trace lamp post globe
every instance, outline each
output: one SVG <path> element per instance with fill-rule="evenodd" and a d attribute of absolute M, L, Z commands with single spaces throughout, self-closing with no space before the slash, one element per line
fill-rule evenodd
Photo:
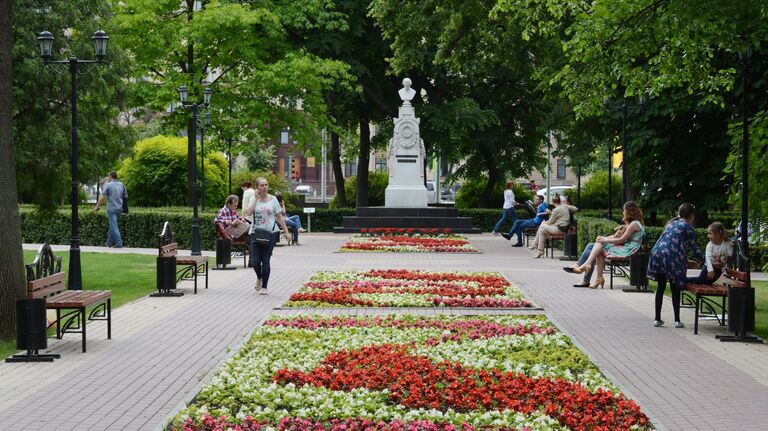
<path fill-rule="evenodd" d="M 95 56 L 101 61 L 107 54 L 107 48 L 109 37 L 103 30 L 99 30 L 93 33 L 92 40 L 94 44 Z"/>
<path fill-rule="evenodd" d="M 45 30 L 38 35 L 37 40 L 39 45 L 41 57 L 45 60 L 51 59 L 52 53 L 52 49 L 54 38 L 52 34 L 49 31 Z"/>

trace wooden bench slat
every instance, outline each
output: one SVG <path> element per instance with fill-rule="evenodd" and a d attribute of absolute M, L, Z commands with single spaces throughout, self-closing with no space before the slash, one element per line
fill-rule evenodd
<path fill-rule="evenodd" d="M 55 274 L 35 280 L 30 281 L 27 288 L 33 291 L 58 283 L 64 282 L 66 279 L 66 272 L 60 272 Z"/>
<path fill-rule="evenodd" d="M 686 290 L 697 295 L 704 296 L 719 296 L 726 297 L 728 292 L 726 286 L 715 284 L 710 285 L 702 284 L 696 284 L 690 283 L 686 285 Z"/>
<path fill-rule="evenodd" d="M 103 302 L 111 297 L 111 291 L 65 291 L 46 300 L 46 307 L 49 308 L 70 308 L 68 307 L 78 308 L 98 303 Z"/>
<path fill-rule="evenodd" d="M 198 265 L 201 263 L 205 262 L 208 258 L 205 256 L 185 256 L 179 257 L 178 255 L 176 260 L 177 264 L 188 265 L 194 264 Z"/>

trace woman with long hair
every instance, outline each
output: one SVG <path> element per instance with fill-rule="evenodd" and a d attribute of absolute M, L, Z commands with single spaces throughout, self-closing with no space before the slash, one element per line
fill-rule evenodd
<path fill-rule="evenodd" d="M 667 223 L 662 234 L 651 251 L 648 266 L 648 276 L 655 279 L 658 285 L 655 295 L 655 315 L 654 326 L 659 327 L 665 325 L 661 317 L 661 312 L 666 284 L 668 280 L 672 291 L 673 310 L 676 328 L 684 328 L 679 316 L 680 308 L 681 293 L 686 283 L 687 263 L 688 263 L 687 254 L 691 251 L 696 259 L 704 261 L 705 257 L 696 243 L 695 238 L 695 231 L 692 226 L 695 208 L 692 204 L 685 202 L 678 208 L 678 216 Z"/>
<path fill-rule="evenodd" d="M 256 180 L 257 188 L 256 194 L 249 205 L 242 213 L 246 216 L 253 214 L 253 222 L 250 229 L 252 263 L 257 277 L 255 289 L 263 295 L 267 294 L 268 283 L 271 270 L 270 261 L 279 231 L 283 231 L 287 240 L 291 241 L 291 236 L 281 212 L 281 207 L 276 197 L 268 193 L 269 187 L 266 178 L 261 177 Z"/>
<path fill-rule="evenodd" d="M 623 221 L 626 227 L 621 235 L 605 236 L 598 236 L 590 254 L 586 261 L 580 265 L 573 267 L 572 272 L 579 273 L 590 272 L 592 263 L 596 261 L 596 271 L 598 275 L 594 284 L 589 284 L 590 289 L 604 286 L 605 280 L 602 274 L 604 270 L 606 257 L 624 257 L 632 255 L 640 248 L 645 232 L 643 214 L 638 204 L 633 201 L 629 201 L 624 204 L 623 211 Z"/>

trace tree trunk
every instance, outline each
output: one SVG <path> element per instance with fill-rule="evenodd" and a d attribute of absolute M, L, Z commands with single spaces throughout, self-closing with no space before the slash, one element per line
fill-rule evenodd
<path fill-rule="evenodd" d="M 345 189 L 345 179 L 344 179 L 340 153 L 340 140 L 339 135 L 335 132 L 331 132 L 331 149 L 332 163 L 336 192 L 337 203 L 339 207 L 348 207 Z"/>
<path fill-rule="evenodd" d="M 15 300 L 25 297 L 26 292 L 23 269 L 23 254 L 21 244 L 20 218 L 18 208 L 15 166 L 14 144 L 12 133 L 12 57 L 13 39 L 12 32 L 13 0 L 0 0 L 0 72 L 0 154 L 4 155 L 0 160 L 0 233 L 0 304 L 0 338 L 10 338 L 15 336 Z"/>
<path fill-rule="evenodd" d="M 368 206 L 369 196 L 369 176 L 368 170 L 370 154 L 370 126 L 367 113 L 361 113 L 360 124 L 359 122 L 360 136 L 359 142 L 360 148 L 358 158 L 357 178 L 356 183 L 357 187 L 356 194 L 356 207 L 363 207 Z"/>

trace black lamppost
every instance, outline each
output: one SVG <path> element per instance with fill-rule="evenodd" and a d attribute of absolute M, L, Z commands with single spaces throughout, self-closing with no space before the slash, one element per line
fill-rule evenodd
<path fill-rule="evenodd" d="M 192 165 L 193 169 L 192 175 L 193 179 L 193 214 L 191 255 L 201 255 L 200 240 L 200 231 L 198 219 L 197 194 L 197 174 L 196 151 L 196 139 L 200 108 L 209 108 L 212 91 L 206 87 L 203 92 L 203 103 L 194 103 L 188 101 L 189 92 L 186 86 L 180 86 L 178 90 L 182 106 L 193 113 L 193 117 L 191 135 L 194 143 L 191 147 L 192 153 L 190 157 L 195 161 Z"/>
<path fill-rule="evenodd" d="M 82 281 L 78 226 L 79 226 L 78 213 L 78 191 L 79 187 L 78 176 L 78 128 L 77 95 L 77 78 L 79 65 L 86 64 L 103 64 L 107 53 L 108 36 L 106 32 L 99 30 L 93 33 L 92 40 L 94 44 L 96 60 L 80 60 L 73 56 L 67 60 L 51 61 L 54 36 L 46 30 L 39 34 L 37 39 L 44 64 L 68 64 L 71 78 L 71 91 L 70 95 L 71 111 L 71 152 L 70 156 L 71 172 L 71 231 L 70 254 L 68 277 L 68 288 L 72 290 L 82 290 Z"/>
<path fill-rule="evenodd" d="M 232 155 L 231 150 L 232 142 L 233 138 L 229 137 L 227 139 L 228 148 L 227 152 L 228 168 L 228 193 L 231 194 L 232 192 Z"/>
<path fill-rule="evenodd" d="M 210 111 L 206 110 L 204 116 L 204 120 L 200 126 L 201 152 L 201 189 L 202 193 L 201 200 L 201 206 L 204 211 L 206 205 L 205 196 L 206 184 L 205 180 L 204 161 L 205 157 L 204 136 L 207 129 L 211 124 L 211 118 Z"/>

